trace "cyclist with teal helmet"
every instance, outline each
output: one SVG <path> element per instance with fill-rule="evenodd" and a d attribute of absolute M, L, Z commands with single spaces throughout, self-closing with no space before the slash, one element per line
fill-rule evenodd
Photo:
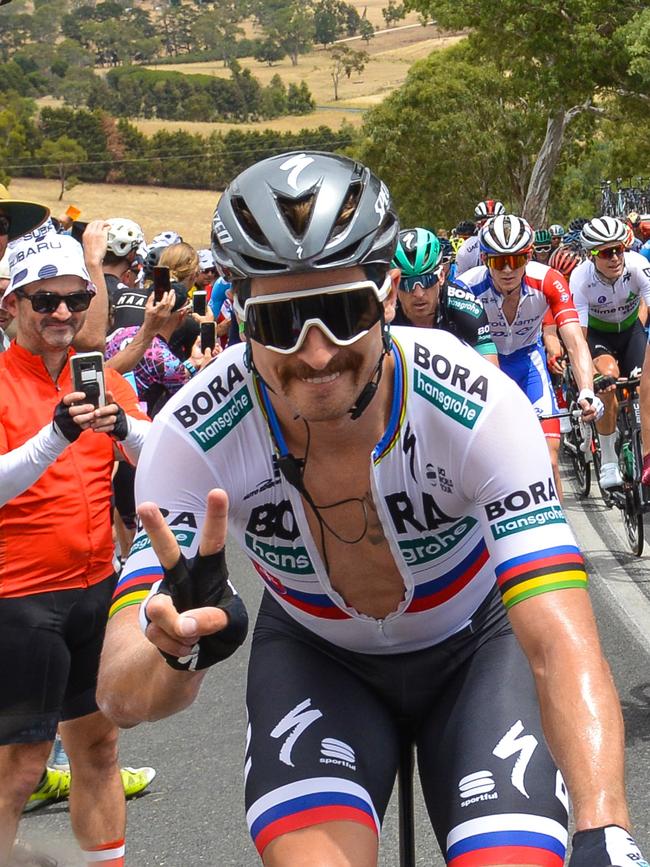
<path fill-rule="evenodd" d="M 481 303 L 468 290 L 452 282 L 446 282 L 443 251 L 439 239 L 427 229 L 419 228 L 401 230 L 392 265 L 402 271 L 398 291 L 398 301 L 393 324 L 429 328 L 439 327 L 452 333 L 472 346 L 480 353 L 496 363 L 496 348 L 490 334 L 489 321 Z"/>
<path fill-rule="evenodd" d="M 552 236 L 549 230 L 544 229 L 535 231 L 533 245 L 533 260 L 541 263 L 547 265 L 553 249 L 552 240 Z"/>

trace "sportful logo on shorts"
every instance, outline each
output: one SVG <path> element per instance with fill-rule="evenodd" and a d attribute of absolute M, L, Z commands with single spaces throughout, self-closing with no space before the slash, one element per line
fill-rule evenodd
<path fill-rule="evenodd" d="M 434 405 L 438 407 L 442 412 L 469 429 L 474 427 L 483 409 L 481 405 L 431 379 L 415 368 L 414 385 L 414 391 Z"/>
<path fill-rule="evenodd" d="M 253 402 L 248 388 L 244 387 L 239 391 L 216 412 L 194 429 L 190 431 L 190 434 L 204 452 L 208 451 L 224 438 L 253 408 Z"/>
<path fill-rule="evenodd" d="M 540 509 L 529 512 L 497 522 L 490 527 L 492 534 L 495 540 L 534 528 L 551 524 L 567 523 L 561 507 L 552 505 Z"/>

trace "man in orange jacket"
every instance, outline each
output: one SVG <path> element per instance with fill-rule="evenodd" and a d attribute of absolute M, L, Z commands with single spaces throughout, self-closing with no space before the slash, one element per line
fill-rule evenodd
<path fill-rule="evenodd" d="M 10 282 L 2 303 L 15 318 L 18 336 L 0 357 L 0 661 L 4 673 L 0 707 L 0 773 L 5 781 L 0 797 L 0 865 L 5 865 L 10 857 L 20 814 L 43 771 L 59 721 L 72 772 L 70 811 L 73 829 L 89 864 L 101 858 L 103 867 L 121 867 L 124 863 L 124 792 L 117 762 L 117 729 L 97 708 L 95 701 L 96 676 L 109 602 L 115 580 L 110 516 L 111 478 L 116 449 L 135 463 L 150 424 L 129 385 L 114 370 L 105 370 L 106 406 L 94 407 L 83 392 L 73 390 L 69 363 L 74 338 L 82 327 L 95 292 L 86 267 L 81 246 L 71 237 L 48 233 L 38 240 L 28 238 L 10 249 Z"/>

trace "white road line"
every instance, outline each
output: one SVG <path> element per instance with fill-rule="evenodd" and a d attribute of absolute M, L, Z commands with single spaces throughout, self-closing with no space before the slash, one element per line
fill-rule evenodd
<path fill-rule="evenodd" d="M 646 651 L 650 653 L 650 602 L 623 565 L 621 565 L 592 524 L 576 496 L 575 501 L 566 503 L 565 511 L 568 519 L 578 539 L 579 545 L 590 562 L 590 581 L 605 590 L 621 612 L 621 619 L 634 635 L 643 645 Z M 620 539 L 621 551 L 626 551 L 625 543 L 615 526 L 621 519 L 616 509 L 603 511 L 602 520 L 609 522 L 611 531 Z M 573 488 L 570 478 L 563 474 L 564 489 Z"/>

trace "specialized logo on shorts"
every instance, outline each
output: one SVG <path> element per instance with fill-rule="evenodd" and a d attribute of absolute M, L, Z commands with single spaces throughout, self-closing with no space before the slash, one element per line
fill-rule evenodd
<path fill-rule="evenodd" d="M 179 546 L 187 548 L 191 547 L 197 534 L 186 530 L 172 528 L 172 532 Z M 130 550 L 129 555 L 151 548 L 152 544 L 148 535 L 145 534 L 135 538 Z"/>
<path fill-rule="evenodd" d="M 323 716 L 322 711 L 315 709 L 308 710 L 311 706 L 311 699 L 308 698 L 289 711 L 271 731 L 271 737 L 278 739 L 287 734 L 279 753 L 279 760 L 288 766 L 295 767 L 291 756 L 293 748 L 300 737 L 311 725 Z"/>
<path fill-rule="evenodd" d="M 518 720 L 501 739 L 493 750 L 493 755 L 504 760 L 517 755 L 511 774 L 511 784 L 527 798 L 529 798 L 525 785 L 525 775 L 527 768 L 538 745 L 537 738 L 532 734 L 523 734 L 524 728 L 522 721 Z"/>
<path fill-rule="evenodd" d="M 466 807 L 476 803 L 491 800 L 498 799 L 498 794 L 495 790 L 496 786 L 493 775 L 490 771 L 483 770 L 468 775 L 462 778 L 458 784 L 461 801 L 461 807 Z"/>
<path fill-rule="evenodd" d="M 343 766 L 351 770 L 356 770 L 356 758 L 354 750 L 347 744 L 339 740 L 332 738 L 324 738 L 321 742 L 321 754 L 320 763 L 323 764 Z"/>
<path fill-rule="evenodd" d="M 405 563 L 410 566 L 415 566 L 432 561 L 448 553 L 455 548 L 462 539 L 473 530 L 478 522 L 473 518 L 468 516 L 463 518 L 457 523 L 436 535 L 424 537 L 416 540 L 398 542 Z"/>

